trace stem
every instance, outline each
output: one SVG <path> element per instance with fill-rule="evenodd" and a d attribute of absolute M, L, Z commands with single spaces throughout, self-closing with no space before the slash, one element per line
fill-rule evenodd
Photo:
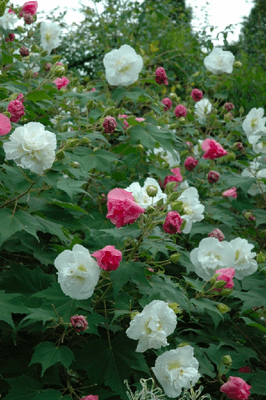
<path fill-rule="evenodd" d="M 32 182 L 29 188 L 24 192 L 18 196 L 12 199 L 7 201 L 2 205 L 1 204 L 0 209 L 3 208 L 8 205 L 15 201 L 16 201 L 22 197 L 30 191 L 33 186 L 36 182 Z"/>

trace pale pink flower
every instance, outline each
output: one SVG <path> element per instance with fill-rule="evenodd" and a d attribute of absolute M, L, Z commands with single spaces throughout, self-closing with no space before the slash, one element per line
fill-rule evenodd
<path fill-rule="evenodd" d="M 205 153 L 202 157 L 206 159 L 212 159 L 219 158 L 227 154 L 227 151 L 217 142 L 213 139 L 210 139 L 208 138 L 203 141 L 201 146 Z"/>
<path fill-rule="evenodd" d="M 59 77 L 54 81 L 53 81 L 59 90 L 63 87 L 67 86 L 70 82 L 70 80 L 64 76 L 63 75 L 60 79 Z"/>
<path fill-rule="evenodd" d="M 172 100 L 169 98 L 165 98 L 161 101 L 162 105 L 163 103 L 165 107 L 164 106 L 164 111 L 168 111 L 172 106 Z"/>
<path fill-rule="evenodd" d="M 191 171 L 197 166 L 198 162 L 199 161 L 194 158 L 195 157 L 190 156 L 188 157 L 187 157 L 184 163 L 185 168 L 189 171 Z"/>
<path fill-rule="evenodd" d="M 4 114 L 0 113 L 0 136 L 3 136 L 9 133 L 12 127 L 11 126 L 10 119 L 6 116 Z"/>
<path fill-rule="evenodd" d="M 210 184 L 217 182 L 220 178 L 220 174 L 217 172 L 212 170 L 210 171 L 209 172 L 207 178 L 209 183 L 212 183 Z"/>
<path fill-rule="evenodd" d="M 20 11 L 19 16 L 20 17 L 24 16 L 26 14 L 31 14 L 29 15 L 34 16 L 36 14 L 38 6 L 38 2 L 36 1 L 29 1 L 24 3 Z"/>
<path fill-rule="evenodd" d="M 250 394 L 250 392 L 251 386 L 246 383 L 242 378 L 229 376 L 229 381 L 228 381 L 224 384 L 221 386 L 220 391 L 226 394 L 230 399 L 235 400 L 247 400 Z"/>
<path fill-rule="evenodd" d="M 140 117 L 136 117 L 135 119 L 137 122 L 141 122 L 140 123 L 145 121 L 145 118 Z"/>
<path fill-rule="evenodd" d="M 108 271 L 112 271 L 117 269 L 122 259 L 122 255 L 121 251 L 117 250 L 113 245 L 108 245 L 110 246 L 106 246 L 102 249 L 91 254 L 91 255 L 97 259 L 98 264 L 101 269 Z"/>
<path fill-rule="evenodd" d="M 70 319 L 72 326 L 75 328 L 76 332 L 85 331 L 88 325 L 88 323 L 86 319 L 87 318 L 82 315 L 75 315 L 70 318 Z"/>
<path fill-rule="evenodd" d="M 201 99 L 202 101 L 203 96 L 203 92 L 200 90 L 196 88 L 192 90 L 191 95 L 192 99 L 196 102 L 200 101 Z"/>
<path fill-rule="evenodd" d="M 224 237 L 224 235 L 222 231 L 219 229 L 217 228 L 215 229 L 207 235 L 210 237 L 213 237 L 219 240 L 220 242 L 223 241 Z"/>
<path fill-rule="evenodd" d="M 225 286 L 222 288 L 227 289 L 225 288 L 231 289 L 235 286 L 234 285 L 233 279 L 235 275 L 235 269 L 233 268 L 224 268 L 215 271 L 215 274 L 219 274 L 219 275 L 216 279 L 216 281 L 222 281 L 226 282 Z M 223 289 L 217 288 L 213 289 L 216 290 L 220 292 Z"/>
<path fill-rule="evenodd" d="M 120 114 L 119 113 L 118 118 L 122 118 L 120 119 L 124 118 L 124 119 L 123 123 L 124 121 L 124 127 L 123 125 L 124 129 L 127 129 L 129 126 L 128 122 L 126 120 L 129 116 L 125 114 Z"/>
<path fill-rule="evenodd" d="M 183 221 L 179 213 L 175 211 L 170 211 L 167 215 L 165 221 L 163 225 L 163 230 L 168 233 L 171 234 L 181 233 L 181 232 L 180 228 L 183 222 Z"/>
<path fill-rule="evenodd" d="M 222 193 L 223 196 L 226 197 L 232 197 L 237 198 L 237 192 L 236 187 L 234 187 L 232 188 L 227 190 Z"/>
<path fill-rule="evenodd" d="M 104 121 L 103 124 L 104 130 L 105 128 L 105 133 L 110 133 L 114 132 L 114 131 L 117 126 L 117 122 L 116 122 L 115 118 L 111 117 L 112 116 L 107 116 Z"/>
<path fill-rule="evenodd" d="M 187 113 L 187 108 L 184 106 L 180 104 L 181 105 L 177 105 L 175 109 L 175 115 L 177 118 L 186 117 Z"/>
<path fill-rule="evenodd" d="M 7 109 L 9 113 L 10 111 L 11 116 L 10 120 L 12 121 L 10 122 L 15 122 L 15 123 L 19 121 L 21 117 L 25 115 L 25 108 L 23 104 L 20 100 L 14 99 L 16 100 L 13 100 L 9 103 Z"/>
<path fill-rule="evenodd" d="M 96 91 L 96 87 L 95 89 L 94 87 L 89 91 L 92 92 Z"/>
<path fill-rule="evenodd" d="M 168 82 L 166 73 L 164 68 L 162 67 L 158 67 L 155 72 L 155 81 L 159 84 L 163 84 L 168 85 Z"/>
<path fill-rule="evenodd" d="M 110 219 L 113 224 L 118 228 L 127 224 L 133 223 L 139 218 L 140 214 L 144 213 L 145 209 L 138 205 L 135 201 L 133 195 L 125 190 L 119 188 L 115 188 L 109 192 L 107 198 L 108 198 L 107 205 L 108 213 L 106 217 Z"/>

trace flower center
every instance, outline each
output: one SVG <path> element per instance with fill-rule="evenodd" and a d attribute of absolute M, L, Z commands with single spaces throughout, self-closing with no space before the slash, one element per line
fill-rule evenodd
<path fill-rule="evenodd" d="M 183 205 L 183 209 L 186 215 L 190 215 L 193 214 L 193 210 L 192 207 L 190 207 L 188 203 L 186 203 Z"/>
<path fill-rule="evenodd" d="M 253 118 L 251 121 L 251 126 L 253 130 L 255 129 L 258 121 L 257 122 L 257 118 Z"/>
<path fill-rule="evenodd" d="M 81 271 L 87 272 L 87 269 L 86 268 L 82 263 L 77 269 Z"/>
<path fill-rule="evenodd" d="M 174 361 L 169 363 L 168 364 L 168 369 L 169 371 L 174 369 L 178 369 L 180 367 L 180 363 L 178 361 Z M 183 373 L 183 370 L 182 371 Z"/>
<path fill-rule="evenodd" d="M 47 42 L 50 42 L 52 35 L 50 32 L 47 32 L 45 36 Z"/>

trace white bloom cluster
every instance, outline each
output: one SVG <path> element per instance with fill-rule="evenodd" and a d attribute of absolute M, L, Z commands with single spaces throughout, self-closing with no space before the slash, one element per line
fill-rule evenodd
<path fill-rule="evenodd" d="M 219 242 L 219 240 L 210 236 L 209 238 L 205 238 L 199 243 L 199 247 L 192 250 L 190 255 L 190 259 L 195 269 L 196 274 L 201 278 L 207 281 L 214 275 L 216 270 L 224 268 L 235 268 L 235 277 L 241 281 L 246 276 L 253 274 L 257 270 L 258 266 L 255 259 L 256 253 L 250 251 L 253 249 L 254 245 L 248 243 L 246 239 L 237 238 L 232 240 L 229 242 L 225 241 Z"/>
<path fill-rule="evenodd" d="M 16 14 L 12 12 L 9 12 L 9 8 L 7 7 L 5 10 L 4 15 L 0 17 L 0 25 L 2 28 L 7 30 L 12 28 L 14 25 L 18 20 L 18 18 Z"/>
<path fill-rule="evenodd" d="M 233 66 L 235 59 L 234 55 L 229 51 L 224 51 L 220 48 L 216 47 L 214 47 L 212 51 L 204 60 L 204 64 L 207 69 L 214 74 L 219 75 L 224 73 L 228 73 L 228 74 L 232 73 L 233 69 Z"/>
<path fill-rule="evenodd" d="M 56 139 L 56 135 L 53 133 L 45 130 L 45 126 L 37 122 L 31 122 L 20 127 L 16 128 L 9 138 L 9 142 L 4 143 L 3 146 L 7 160 L 14 160 L 18 166 L 28 169 L 32 172 L 39 174 L 41 174 L 47 169 L 51 167 L 55 159 Z"/>
<path fill-rule="evenodd" d="M 54 22 L 50 22 L 42 21 L 41 24 L 40 28 L 41 38 L 41 45 L 45 51 L 47 51 L 49 55 L 53 49 L 58 47 L 61 42 L 59 38 L 60 32 L 60 28 L 58 24 Z"/>
<path fill-rule="evenodd" d="M 170 308 L 166 302 L 159 300 L 155 300 L 145 306 L 141 313 L 137 314 L 131 322 L 129 328 L 125 331 L 128 337 L 135 340 L 139 340 L 136 351 L 139 352 L 143 352 L 151 348 L 157 349 L 163 346 L 167 346 L 168 344 L 166 337 L 173 333 L 177 323 L 177 319 L 174 311 Z"/>
<path fill-rule="evenodd" d="M 252 184 L 247 193 L 253 196 L 266 192 L 266 186 L 262 180 L 266 178 L 266 168 L 264 168 L 260 169 L 261 163 L 257 160 L 260 160 L 257 158 L 251 162 L 249 168 L 247 168 L 243 170 L 241 175 L 244 177 L 254 177 L 257 181 L 258 182 Z"/>
<path fill-rule="evenodd" d="M 186 221 L 186 225 L 182 231 L 184 233 L 190 233 L 191 227 L 192 227 L 192 223 L 199 221 L 200 221 L 205 218 L 204 217 L 203 213 L 205 209 L 204 205 L 200 204 L 199 197 L 197 189 L 194 187 L 190 187 L 186 189 L 182 192 L 182 193 L 177 200 L 183 203 L 183 213 L 181 214 L 181 218 Z"/>
<path fill-rule="evenodd" d="M 252 144 L 254 152 L 259 153 L 266 153 L 266 146 L 265 142 L 259 142 L 263 134 L 265 135 L 266 131 L 265 123 L 266 121 L 266 117 L 263 117 L 264 113 L 264 108 L 252 108 L 247 115 L 243 122 L 242 127 L 245 133 L 250 144 Z"/>
<path fill-rule="evenodd" d="M 149 206 L 155 206 L 158 202 L 159 200 L 163 199 L 164 203 L 166 201 L 167 197 L 167 195 L 163 193 L 159 185 L 155 179 L 153 178 L 147 178 L 144 183 L 144 185 L 142 188 L 138 182 L 133 183 L 125 189 L 126 191 L 131 192 L 137 204 L 139 204 L 142 208 L 146 209 Z M 153 190 L 158 193 L 153 197 L 151 196 L 147 193 L 147 189 L 149 192 L 149 189 L 153 189 Z"/>
<path fill-rule="evenodd" d="M 179 396 L 183 388 L 188 389 L 196 383 L 201 376 L 198 372 L 199 362 L 194 356 L 194 349 L 188 345 L 176 349 L 165 352 L 156 359 L 155 365 L 152 369 L 155 375 L 168 397 L 175 398 Z"/>
<path fill-rule="evenodd" d="M 111 85 L 117 86 L 119 85 L 124 86 L 128 86 L 134 83 L 138 79 L 138 75 L 142 69 L 143 65 L 143 61 L 141 56 L 136 54 L 135 50 L 131 46 L 124 44 L 119 49 L 115 49 L 105 55 L 103 61 L 105 69 L 107 82 Z"/>
<path fill-rule="evenodd" d="M 201 124 L 205 124 L 207 115 L 211 112 L 212 106 L 211 102 L 207 99 L 203 99 L 195 103 L 195 113 L 198 118 L 198 120 Z"/>
<path fill-rule="evenodd" d="M 88 250 L 80 244 L 75 244 L 72 250 L 65 250 L 55 259 L 54 264 L 58 272 L 58 281 L 64 294 L 78 300 L 87 299 L 91 297 L 98 282 L 101 270 L 98 264 L 91 256 Z"/>
<path fill-rule="evenodd" d="M 154 148 L 153 152 L 155 155 L 159 155 L 168 165 L 170 169 L 176 167 L 180 165 L 180 156 L 178 152 L 174 149 L 173 148 L 172 152 L 166 150 L 161 147 L 157 148 Z M 147 153 L 149 156 L 151 153 L 151 151 L 149 149 Z"/>

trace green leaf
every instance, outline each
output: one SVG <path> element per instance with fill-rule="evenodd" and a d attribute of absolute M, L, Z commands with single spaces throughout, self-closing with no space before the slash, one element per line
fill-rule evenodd
<path fill-rule="evenodd" d="M 41 378 L 45 371 L 51 366 L 59 362 L 66 368 L 68 369 L 73 361 L 75 360 L 73 353 L 69 348 L 65 346 L 61 346 L 57 347 L 54 343 L 50 342 L 41 342 L 35 347 L 35 351 L 31 360 L 29 366 L 35 363 L 39 363 L 42 365 L 42 369 Z"/>
<path fill-rule="evenodd" d="M 106 150 L 101 149 L 94 151 L 92 149 L 86 148 L 81 148 L 81 147 L 75 150 L 75 154 L 80 157 L 79 158 L 80 162 L 85 170 L 89 172 L 93 169 L 95 169 L 102 172 L 106 172 L 111 173 L 110 167 L 112 163 L 117 162 L 118 160 L 117 156 L 110 152 Z"/>
<path fill-rule="evenodd" d="M 40 231 L 47 233 L 49 233 L 56 236 L 65 243 L 68 238 L 64 233 L 63 230 L 63 226 L 59 224 L 55 223 L 50 220 L 46 220 L 43 218 L 36 215 L 34 217 L 36 221 L 40 224 Z"/>
<path fill-rule="evenodd" d="M 17 217 L 15 213 L 13 216 L 13 212 L 9 209 L 3 208 L 4 209 L 0 209 L 1 230 L 0 231 L 0 245 L 2 245 L 5 240 L 15 233 L 24 229 L 24 226 Z"/>
<path fill-rule="evenodd" d="M 172 132 L 163 130 L 164 129 L 159 129 L 155 126 L 151 124 L 146 124 L 145 127 L 141 126 L 134 126 L 129 129 L 133 144 L 140 142 L 144 146 L 149 149 L 153 150 L 157 143 L 166 150 L 171 152 L 173 149 L 173 145 L 172 141 L 174 140 L 174 136 Z"/>
<path fill-rule="evenodd" d="M 109 343 L 101 339 L 91 340 L 88 347 L 84 350 L 78 351 L 76 355 L 77 361 L 73 368 L 86 370 L 89 374 L 91 381 L 99 383 L 103 382 L 113 390 L 121 395 L 122 399 L 127 399 L 126 392 L 126 388 L 124 384 L 124 380 L 129 378 L 132 373 L 132 370 L 142 371 L 149 374 L 149 371 L 143 355 L 140 353 L 136 353 L 136 342 L 127 338 L 122 332 L 112 341 L 110 347 Z"/>
<path fill-rule="evenodd" d="M 23 314 L 28 312 L 28 308 L 23 304 L 21 304 L 20 299 L 20 298 L 24 297 L 19 294 L 15 293 L 8 294 L 3 291 L 0 291 L 0 320 L 4 321 L 10 325 L 14 329 L 16 328 L 12 319 L 12 313 L 16 313 Z"/>
<path fill-rule="evenodd" d="M 49 96 L 45 90 L 36 90 L 32 92 L 31 92 L 26 95 L 27 100 L 33 101 L 35 103 L 42 100 L 52 100 L 50 96 Z"/>
<path fill-rule="evenodd" d="M 72 398 L 68 396 L 65 396 L 63 397 L 61 392 L 57 390 L 51 389 L 47 389 L 43 390 L 40 390 L 39 392 L 32 400 L 71 400 Z"/>
<path fill-rule="evenodd" d="M 212 300 L 204 298 L 201 298 L 197 299 L 193 298 L 191 301 L 191 305 L 192 304 L 202 313 L 204 313 L 204 309 L 210 315 L 213 320 L 216 329 L 219 323 L 219 322 L 223 320 L 223 316 L 216 306 L 217 302 L 215 302 Z"/>
<path fill-rule="evenodd" d="M 248 326 L 251 326 L 256 328 L 266 333 L 266 328 L 260 324 L 255 322 L 248 318 L 244 317 L 242 317 L 242 318 Z"/>
<path fill-rule="evenodd" d="M 83 193 L 87 194 L 87 193 L 81 186 L 87 183 L 86 181 L 74 181 L 73 179 L 69 178 L 63 178 L 63 179 L 58 181 L 57 186 L 57 188 L 62 190 L 67 193 L 71 200 L 72 202 L 73 200 L 73 196 L 79 193 Z"/>
<path fill-rule="evenodd" d="M 11 387 L 11 389 L 5 398 L 5 400 L 37 400 L 35 396 L 39 394 L 42 387 L 42 385 L 38 382 L 32 378 L 24 375 L 23 375 L 19 377 L 10 378 L 6 379 L 9 384 Z"/>
<path fill-rule="evenodd" d="M 120 264 L 118 269 L 110 273 L 110 277 L 113 285 L 114 295 L 116 297 L 122 287 L 129 281 L 134 281 L 138 283 L 140 282 L 144 284 L 148 284 L 147 278 L 146 277 L 144 268 L 144 264 L 139 262 L 132 262 L 122 261 Z"/>
<path fill-rule="evenodd" d="M 257 306 L 261 306 L 266 307 L 266 305 L 265 288 L 254 287 L 254 289 L 247 292 L 242 292 L 235 290 L 233 291 L 232 296 L 238 298 L 239 298 L 243 301 L 242 312 L 252 309 L 252 307 Z"/>
<path fill-rule="evenodd" d="M 70 203 L 64 202 L 57 200 L 52 200 L 52 204 L 54 204 L 60 207 L 64 208 L 81 212 L 87 214 L 87 211 L 78 206 L 78 205 Z"/>
<path fill-rule="evenodd" d="M 31 313 L 22 320 L 19 325 L 19 329 L 22 327 L 32 324 L 39 321 L 43 322 L 43 326 L 44 326 L 46 322 L 51 321 L 58 319 L 54 311 L 52 310 L 47 310 L 40 308 L 35 308 L 33 309 L 29 308 L 29 309 Z"/>
<path fill-rule="evenodd" d="M 264 395 L 265 397 L 266 391 L 265 383 L 266 381 L 266 371 L 262 370 L 257 370 L 255 374 L 251 377 L 249 378 L 248 383 L 252 386 L 251 390 L 251 394 L 255 393 L 263 396 Z"/>

